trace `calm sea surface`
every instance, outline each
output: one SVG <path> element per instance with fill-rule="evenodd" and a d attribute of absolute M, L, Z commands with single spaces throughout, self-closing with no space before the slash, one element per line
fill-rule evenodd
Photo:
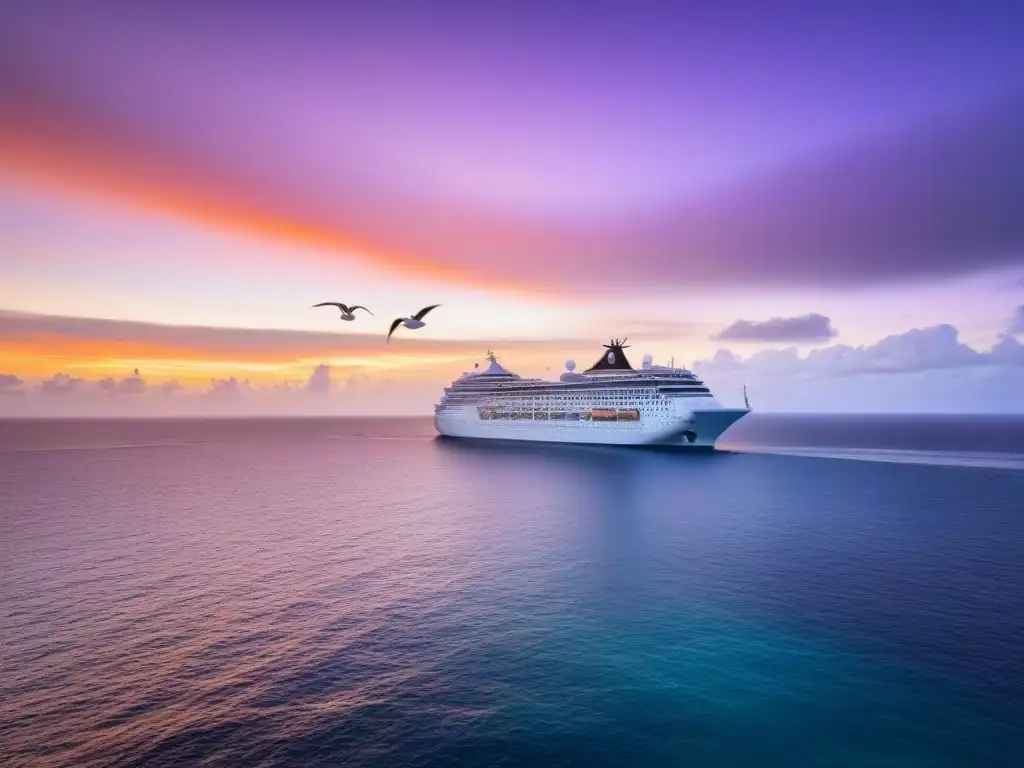
<path fill-rule="evenodd" d="M 592 447 L 473 444 L 435 439 L 430 420 L 301 420 L 0 423 L 0 765 L 358 765 L 1018 766 L 1024 754 L 1024 420 L 770 417 L 754 414 L 725 435 L 722 452 L 707 455 Z"/>

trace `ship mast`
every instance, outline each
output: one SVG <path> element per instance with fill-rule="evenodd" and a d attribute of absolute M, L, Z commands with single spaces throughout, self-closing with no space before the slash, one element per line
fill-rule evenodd
<path fill-rule="evenodd" d="M 743 388 L 743 393 L 745 406 L 747 410 L 751 410 L 751 408 L 747 394 L 747 389 L 744 381 Z"/>

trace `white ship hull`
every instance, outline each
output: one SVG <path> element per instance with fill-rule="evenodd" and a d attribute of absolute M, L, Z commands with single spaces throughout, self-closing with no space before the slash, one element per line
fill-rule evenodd
<path fill-rule="evenodd" d="M 626 422 L 570 421 L 508 421 L 479 419 L 476 408 L 460 407 L 435 416 L 435 426 L 439 434 L 448 437 L 460 438 L 635 446 L 670 446 L 708 450 L 713 448 L 717 440 L 730 426 L 749 412 L 745 409 L 728 409 L 717 407 L 698 409 L 649 421 Z"/>

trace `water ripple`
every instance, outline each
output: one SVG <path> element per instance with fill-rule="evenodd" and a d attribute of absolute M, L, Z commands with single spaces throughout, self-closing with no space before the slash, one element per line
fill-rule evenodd
<path fill-rule="evenodd" d="M 828 461 L 796 454 L 740 452 L 703 456 L 550 446 L 479 446 L 426 439 L 430 422 L 157 424 L 92 427 L 31 436 L 33 450 L 0 455 L 0 764 L 72 766 L 255 765 L 813 765 L 1013 765 L 1024 748 L 1024 571 L 1023 473 L 974 464 L 949 473 L 946 462 Z M 45 445 L 90 445 L 103 450 L 45 450 Z M 825 445 L 814 456 L 847 452 Z"/>

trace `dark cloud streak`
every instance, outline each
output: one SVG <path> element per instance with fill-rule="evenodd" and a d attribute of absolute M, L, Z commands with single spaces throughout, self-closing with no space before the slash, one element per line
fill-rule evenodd
<path fill-rule="evenodd" d="M 769 342 L 779 343 L 792 342 L 818 342 L 830 340 L 839 334 L 832 326 L 830 318 L 819 314 L 813 313 L 797 317 L 777 317 L 761 322 L 745 320 L 738 320 L 711 338 L 721 341 L 752 342 L 760 343 Z"/>
<path fill-rule="evenodd" d="M 298 357 L 340 354 L 381 352 L 385 350 L 384 333 L 336 333 L 315 331 L 157 324 L 149 322 L 9 312 L 0 310 L 0 343 L 22 341 L 36 337 L 54 337 L 92 343 L 132 342 L 144 346 L 189 354 L 220 355 L 233 359 L 270 354 Z M 419 350 L 430 353 L 462 353 L 488 343 L 479 340 L 401 339 L 395 337 L 387 349 L 391 351 Z M 503 349 L 560 349 L 593 343 L 593 339 L 556 338 L 540 341 L 525 339 L 502 340 Z"/>
<path fill-rule="evenodd" d="M 700 201 L 665 211 L 659 216 L 608 228 L 602 235 L 606 244 L 631 245 L 630 268 L 665 280 L 715 284 L 835 286 L 961 274 L 1024 262 L 1024 94 L 1017 93 L 1009 100 L 859 146 L 851 146 L 811 162 L 791 166 Z M 599 261 L 610 267 L 614 254 L 606 246 Z"/>

